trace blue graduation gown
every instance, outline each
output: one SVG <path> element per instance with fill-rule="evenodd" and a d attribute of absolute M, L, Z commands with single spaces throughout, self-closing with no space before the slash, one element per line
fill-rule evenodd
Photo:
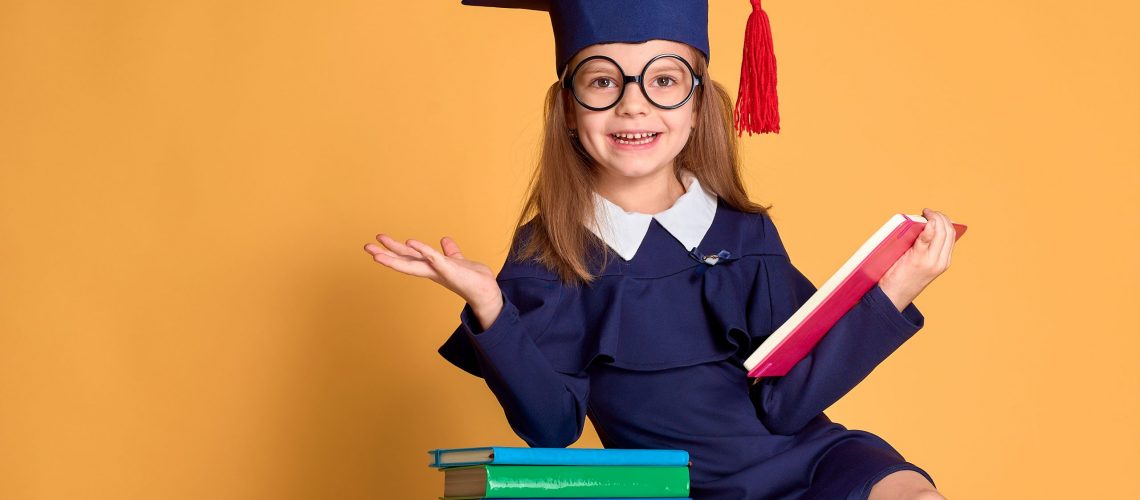
<path fill-rule="evenodd" d="M 754 349 L 816 292 L 816 287 L 792 264 L 769 215 L 740 212 L 719 199 L 713 223 L 699 245 L 699 256 L 727 250 L 730 256 L 712 265 L 699 261 L 654 219 L 634 259 L 626 261 L 611 252 L 605 269 L 593 269 L 601 278 L 591 286 L 564 286 L 553 272 L 535 261 L 514 260 L 517 249 L 533 229 L 533 220 L 517 230 L 509 255 L 497 278 L 505 301 L 501 313 L 485 331 L 468 303 L 461 309 L 459 325 L 438 351 L 447 361 L 484 380 L 502 406 L 509 425 L 530 447 L 565 447 L 578 440 L 588 417 L 606 448 L 664 448 L 688 450 L 691 457 L 691 492 L 694 499 L 734 499 L 866 498 L 871 482 L 899 469 L 916 470 L 934 482 L 924 470 L 908 462 L 881 437 L 830 421 L 823 411 L 863 380 L 874 368 L 923 326 L 924 318 L 913 303 L 900 312 L 876 284 L 788 374 L 753 385 L 742 364 Z M 597 265 L 597 254 L 587 260 Z"/>

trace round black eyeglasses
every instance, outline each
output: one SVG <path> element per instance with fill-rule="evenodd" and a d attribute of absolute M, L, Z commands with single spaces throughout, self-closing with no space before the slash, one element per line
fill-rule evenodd
<path fill-rule="evenodd" d="M 662 109 L 674 109 L 684 105 L 694 94 L 697 86 L 702 85 L 701 77 L 697 76 L 689 63 L 678 54 L 658 54 L 649 61 L 637 76 L 626 75 L 618 63 L 611 58 L 601 55 L 590 56 L 580 62 L 562 82 L 562 88 L 570 90 L 576 101 L 585 108 L 595 111 L 607 110 L 616 105 L 622 99 L 627 83 L 637 83 L 642 93 L 651 104 Z"/>

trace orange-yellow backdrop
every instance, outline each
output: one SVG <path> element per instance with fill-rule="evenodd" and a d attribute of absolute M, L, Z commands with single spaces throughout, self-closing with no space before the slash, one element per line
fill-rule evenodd
<path fill-rule="evenodd" d="M 483 382 L 446 363 L 434 351 L 456 325 L 463 300 L 432 282 L 403 275 L 372 261 L 361 247 L 379 232 L 433 243 L 450 234 L 471 258 L 500 267 L 535 155 L 544 89 L 554 80 L 549 20 L 542 13 L 461 7 L 458 2 L 67 2 L 0 1 L 0 497 L 16 499 L 205 499 L 432 498 L 442 491 L 442 475 L 426 466 L 428 448 L 520 444 Z M 771 204 L 796 264 L 819 285 L 887 215 L 932 207 L 971 227 L 955 249 L 952 267 L 917 299 L 927 326 L 827 413 L 839 423 L 880 434 L 931 474 L 950 498 L 1119 498 L 1140 496 L 1140 432 L 1136 265 L 1140 56 L 1137 2 L 830 2 L 766 2 L 776 37 L 783 133 L 744 138 L 747 183 L 754 200 Z M 748 2 L 716 0 L 710 9 L 713 76 L 735 93 Z M 601 446 L 591 427 L 574 446 Z"/>

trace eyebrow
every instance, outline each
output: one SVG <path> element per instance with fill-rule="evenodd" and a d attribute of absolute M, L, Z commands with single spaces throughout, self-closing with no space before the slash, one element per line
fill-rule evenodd
<path fill-rule="evenodd" d="M 674 53 L 668 52 L 663 52 L 658 54 L 655 54 L 648 59 L 652 59 L 660 55 L 667 54 L 674 54 L 678 56 L 688 64 L 693 66 L 693 61 L 689 58 L 681 54 Z M 576 61 L 571 61 L 567 63 L 567 68 L 572 68 L 583 62 L 580 60 Z M 648 60 L 638 66 L 639 67 L 643 67 L 649 62 Z M 619 63 L 624 69 L 626 66 Z M 594 55 L 586 56 L 587 57 L 591 57 Z M 585 57 L 581 58 L 585 60 Z"/>
<path fill-rule="evenodd" d="M 566 64 L 564 72 L 560 76 L 560 78 L 568 78 L 574 70 L 582 61 L 575 61 L 571 60 Z M 675 54 L 683 60 L 691 67 L 693 67 L 693 62 L 683 54 L 672 52 L 663 52 L 654 55 L 650 58 L 663 54 Z M 598 70 L 588 71 L 583 70 L 580 74 L 600 73 L 601 71 Z M 603 54 L 591 54 L 581 58 L 584 59 L 596 55 L 605 55 Z M 648 61 L 639 67 L 644 68 L 648 62 Z M 683 66 L 677 66 L 676 69 L 683 69 Z M 625 69 L 625 66 L 621 66 L 623 73 Z"/>
<path fill-rule="evenodd" d="M 584 68 L 579 74 L 587 75 L 594 74 L 605 74 L 609 73 L 602 68 Z M 616 68 L 608 67 L 610 69 L 616 70 Z"/>

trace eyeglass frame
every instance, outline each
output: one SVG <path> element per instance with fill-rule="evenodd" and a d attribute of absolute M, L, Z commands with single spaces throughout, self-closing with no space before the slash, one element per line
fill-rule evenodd
<path fill-rule="evenodd" d="M 662 109 L 676 109 L 686 104 L 696 92 L 697 87 L 703 84 L 702 76 L 696 74 L 691 65 L 683 56 L 673 53 L 663 53 L 655 56 L 647 62 L 640 73 L 634 76 L 626 75 L 623 67 L 610 57 L 602 55 L 594 55 L 580 61 L 575 67 L 573 71 L 562 80 L 562 89 L 568 89 L 576 102 L 585 108 L 594 111 L 604 111 L 612 108 L 622 101 L 626 87 L 630 83 L 636 83 L 647 101 L 656 107 Z M 603 59 L 615 64 L 624 79 L 621 83 L 618 97 L 610 105 L 598 108 L 587 105 L 578 97 L 573 87 L 573 79 L 586 62 L 596 59 Z M 694 82 L 689 94 L 678 104 L 671 106 L 662 106 L 650 98 L 643 84 L 645 73 L 655 60 L 667 57 L 680 60 L 688 70 Z"/>

